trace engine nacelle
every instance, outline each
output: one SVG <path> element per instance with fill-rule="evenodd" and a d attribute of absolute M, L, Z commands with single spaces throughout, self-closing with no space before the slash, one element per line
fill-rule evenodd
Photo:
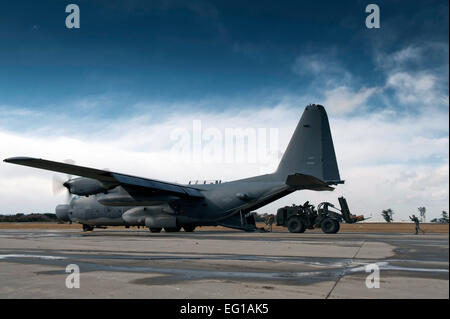
<path fill-rule="evenodd" d="M 126 211 L 122 216 L 122 219 L 129 225 L 164 228 L 165 227 L 176 227 L 177 221 L 175 216 L 163 211 L 164 210 L 160 208 L 150 207 L 136 207 Z"/>
<path fill-rule="evenodd" d="M 145 226 L 151 228 L 175 228 L 177 225 L 177 221 L 175 216 L 166 214 L 161 214 L 159 215 L 154 215 L 150 216 L 145 219 Z"/>
<path fill-rule="evenodd" d="M 122 216 L 122 218 L 128 225 L 141 226 L 145 225 L 145 218 L 150 215 L 151 212 L 144 207 L 136 207 L 126 211 Z"/>
<path fill-rule="evenodd" d="M 70 206 L 65 204 L 60 204 L 62 205 L 57 205 L 55 209 L 55 213 L 58 219 L 64 222 L 68 222 L 71 221 L 70 217 L 69 216 Z"/>
<path fill-rule="evenodd" d="M 81 177 L 81 178 L 70 179 L 63 184 L 69 191 L 72 195 L 73 194 L 81 196 L 85 196 L 94 195 L 99 193 L 103 193 L 112 187 L 108 187 L 101 182 L 97 180 L 88 178 Z"/>

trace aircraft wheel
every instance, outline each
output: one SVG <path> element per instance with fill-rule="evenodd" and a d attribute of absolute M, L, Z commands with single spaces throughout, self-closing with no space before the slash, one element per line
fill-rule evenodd
<path fill-rule="evenodd" d="M 93 231 L 94 227 L 86 224 L 83 224 L 82 227 L 83 231 Z"/>
<path fill-rule="evenodd" d="M 151 227 L 149 228 L 150 232 L 155 233 L 157 233 L 161 232 L 162 228 L 156 228 L 158 227 L 154 228 L 156 227 Z"/>
<path fill-rule="evenodd" d="M 333 233 L 337 233 L 337 232 L 340 228 L 339 222 L 338 222 L 335 220 L 330 218 L 326 218 L 321 224 L 321 228 L 324 233 L 332 234 Z"/>
<path fill-rule="evenodd" d="M 176 227 L 166 227 L 164 228 L 165 232 L 179 232 L 181 228 L 182 227 L 178 226 Z"/>
<path fill-rule="evenodd" d="M 187 232 L 193 232 L 195 230 L 196 226 L 192 225 L 185 225 L 187 226 L 183 226 L 184 231 Z"/>
<path fill-rule="evenodd" d="M 300 218 L 294 216 L 289 219 L 287 224 L 288 230 L 292 233 L 302 233 L 305 231 L 305 227 Z"/>

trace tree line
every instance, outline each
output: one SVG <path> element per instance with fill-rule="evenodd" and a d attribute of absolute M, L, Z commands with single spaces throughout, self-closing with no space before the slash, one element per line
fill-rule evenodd
<path fill-rule="evenodd" d="M 48 213 L 40 214 L 42 213 L 34 213 L 30 214 L 16 213 L 18 214 L 10 215 L 0 215 L 0 222 L 57 222 L 58 220 L 56 216 L 56 214 Z"/>

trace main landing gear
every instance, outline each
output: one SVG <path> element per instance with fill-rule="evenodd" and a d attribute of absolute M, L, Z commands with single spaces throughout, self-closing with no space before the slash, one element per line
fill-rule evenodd
<path fill-rule="evenodd" d="M 84 224 L 82 226 L 83 231 L 85 232 L 89 231 L 93 231 L 94 227 L 90 225 Z"/>

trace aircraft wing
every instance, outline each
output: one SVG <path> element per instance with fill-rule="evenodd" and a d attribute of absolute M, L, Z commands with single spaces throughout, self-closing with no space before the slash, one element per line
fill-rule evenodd
<path fill-rule="evenodd" d="M 109 184 L 115 184 L 120 185 L 127 189 L 157 191 L 182 197 L 203 198 L 203 194 L 198 189 L 182 185 L 156 180 L 133 176 L 102 170 L 64 163 L 29 157 L 12 157 L 4 160 L 4 162 L 27 166 L 63 173 L 90 178 Z"/>

